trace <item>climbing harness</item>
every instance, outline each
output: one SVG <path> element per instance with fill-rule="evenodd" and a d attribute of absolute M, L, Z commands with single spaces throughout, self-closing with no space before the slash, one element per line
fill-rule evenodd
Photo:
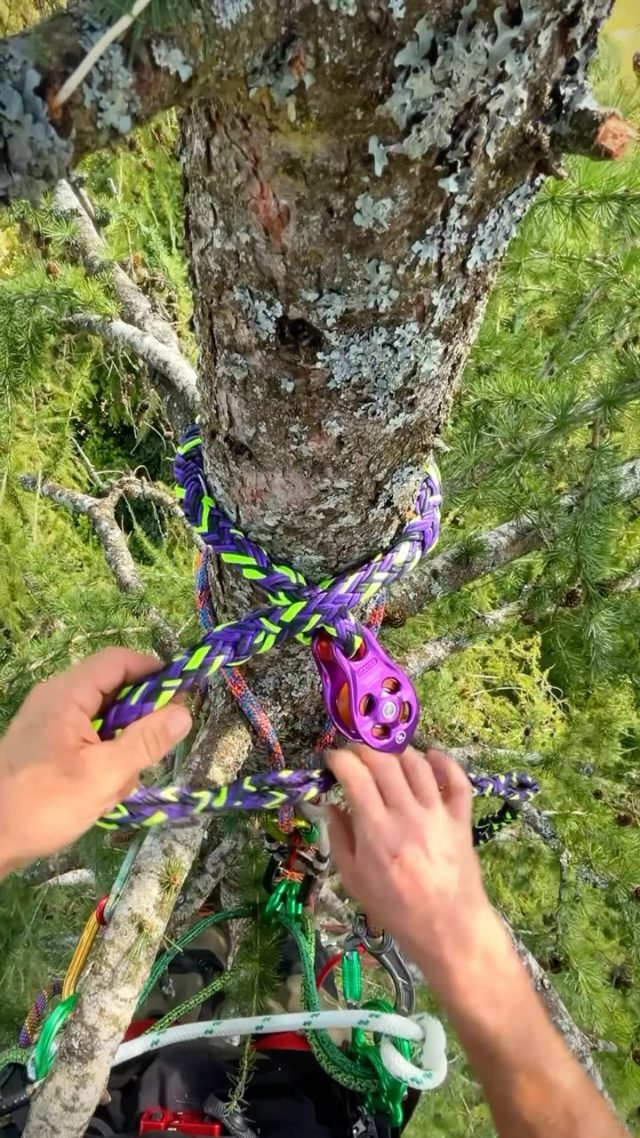
<path fill-rule="evenodd" d="M 276 922 L 296 943 L 301 960 L 303 1012 L 280 1015 L 266 1015 L 182 1024 L 174 1028 L 171 1024 L 206 1001 L 214 990 L 221 991 L 229 984 L 234 969 L 218 976 L 215 981 L 153 1024 L 144 1033 L 123 1043 L 115 1056 L 114 1067 L 166 1045 L 199 1038 L 210 1039 L 249 1036 L 254 1037 L 293 1032 L 305 1034 L 321 1067 L 341 1085 L 362 1094 L 371 1110 L 388 1112 L 397 1126 L 402 1116 L 402 1103 L 407 1085 L 423 1090 L 436 1088 L 447 1075 L 443 1030 L 434 1017 L 419 1015 L 408 1018 L 383 1001 L 357 1009 L 321 1011 L 315 979 L 315 930 L 312 922 L 303 912 L 299 886 L 290 880 L 278 884 L 263 906 L 245 905 L 202 918 L 157 960 L 137 1003 L 140 1009 L 175 957 L 195 938 L 212 925 L 249 917 Z M 59 1034 L 78 1001 L 76 992 L 55 1006 L 45 1021 L 34 1049 L 19 1060 L 27 1064 L 28 1076 L 36 1083 L 46 1077 L 54 1063 Z M 346 1054 L 333 1041 L 327 1031 L 334 1028 L 352 1030 L 352 1047 Z M 367 1041 L 371 1034 L 377 1042 Z M 351 995 L 346 984 L 345 996 Z M 14 1055 L 8 1061 L 18 1061 Z"/>

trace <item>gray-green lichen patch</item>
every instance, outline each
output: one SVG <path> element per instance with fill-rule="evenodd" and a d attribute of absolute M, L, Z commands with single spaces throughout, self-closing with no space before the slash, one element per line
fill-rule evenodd
<path fill-rule="evenodd" d="M 460 198 L 456 199 L 442 221 L 429 227 L 423 238 L 413 243 L 409 255 L 400 269 L 400 275 L 413 268 L 417 275 L 427 265 L 437 265 L 440 271 L 446 272 L 448 259 L 464 254 L 465 271 L 469 273 L 488 268 L 503 255 L 516 230 L 518 224 L 536 195 L 544 178 L 540 176 L 528 178 L 480 221 L 471 220 Z"/>
<path fill-rule="evenodd" d="M 255 60 L 247 79 L 250 96 L 256 96 L 261 89 L 267 89 L 277 105 L 286 105 L 289 121 L 296 121 L 296 102 L 295 95 L 298 90 L 310 88 L 314 82 L 313 68 L 315 63 L 314 58 L 296 36 L 290 36 L 286 40 L 277 42 Z"/>
<path fill-rule="evenodd" d="M 154 59 L 159 68 L 166 70 L 172 75 L 177 75 L 184 83 L 193 76 L 193 66 L 178 46 L 167 38 L 152 40 L 151 48 Z"/>
<path fill-rule="evenodd" d="M 233 292 L 234 299 L 240 306 L 247 322 L 257 337 L 264 342 L 273 341 L 276 336 L 278 319 L 284 314 L 281 303 L 267 294 L 263 295 L 256 291 L 245 287 L 234 287 Z"/>
<path fill-rule="evenodd" d="M 211 7 L 215 22 L 220 24 L 225 29 L 230 28 L 244 16 L 250 12 L 253 6 L 253 0 L 212 0 Z"/>
<path fill-rule="evenodd" d="M 136 90 L 134 73 L 126 61 L 123 49 L 120 44 L 114 43 L 104 53 L 91 70 L 82 87 L 84 105 L 95 109 L 97 126 L 124 134 L 131 130 L 140 110 L 140 103 Z M 91 30 L 84 34 L 83 41 L 88 50 L 101 38 L 102 30 Z"/>
<path fill-rule="evenodd" d="M 532 26 L 541 26 L 543 14 L 538 0 L 521 0 L 521 24 L 514 27 L 505 6 L 495 8 L 492 21 L 477 18 L 478 0 L 469 0 L 462 10 L 458 26 L 454 34 L 432 28 L 426 16 L 419 21 L 411 38 L 397 54 L 394 62 L 399 71 L 383 109 L 405 133 L 401 141 L 390 145 L 386 152 L 404 154 L 413 159 L 423 158 L 429 151 L 445 150 L 458 167 L 468 159 L 472 136 L 476 145 L 484 143 L 488 153 L 497 147 L 500 136 L 526 108 L 528 101 L 527 84 L 522 74 L 523 60 Z M 479 121 L 473 120 L 460 136 L 457 121 L 460 110 L 472 100 L 484 108 Z"/>
<path fill-rule="evenodd" d="M 368 153 L 372 156 L 374 163 L 374 171 L 376 176 L 380 177 L 388 164 L 387 151 L 377 135 L 370 136 L 368 147 Z"/>
<path fill-rule="evenodd" d="M 39 91 L 43 84 L 43 77 L 10 40 L 0 50 L 0 202 L 22 197 L 37 202 L 47 186 L 66 176 L 70 168 L 73 155 L 73 140 L 61 138 L 50 121 L 47 106 Z"/>
<path fill-rule="evenodd" d="M 353 218 L 355 226 L 378 232 L 382 232 L 388 229 L 395 209 L 395 204 L 392 198 L 388 197 L 379 199 L 374 198 L 370 193 L 361 193 L 356 200 L 356 211 Z"/>
<path fill-rule="evenodd" d="M 358 4 L 358 0 L 313 0 L 316 5 L 318 5 L 325 1 L 330 11 L 341 13 L 345 15 L 352 16 L 356 15 Z"/>
<path fill-rule="evenodd" d="M 395 272 L 392 266 L 377 258 L 369 258 L 362 264 L 363 278 L 361 285 L 356 284 L 344 289 L 335 288 L 320 291 L 312 290 L 302 290 L 302 299 L 314 305 L 314 319 L 320 321 L 328 328 L 334 327 L 342 317 L 351 312 L 368 311 L 387 312 L 398 299 L 400 294 L 395 284 Z"/>
<path fill-rule="evenodd" d="M 379 114 L 391 120 L 401 132 L 401 138 L 382 142 L 375 134 L 368 143 L 376 174 L 380 176 L 391 156 L 399 153 L 417 162 L 435 154 L 446 170 L 438 184 L 449 195 L 470 194 L 478 154 L 482 152 L 493 162 L 506 150 L 517 131 L 523 129 L 531 112 L 530 101 L 533 76 L 540 72 L 540 61 L 559 37 L 564 19 L 563 5 L 552 6 L 540 0 L 520 0 L 518 5 L 501 4 L 487 15 L 476 0 L 467 0 L 461 11 L 456 29 L 432 27 L 428 17 L 420 18 L 410 38 L 394 58 L 396 73 L 391 93 L 379 109 Z M 589 21 L 606 6 L 603 0 L 585 0 L 580 6 L 580 27 L 575 35 L 579 43 L 588 38 Z M 548 77 L 549 86 L 563 82 L 568 61 L 561 57 L 556 62 L 557 74 Z"/>
<path fill-rule="evenodd" d="M 317 353 L 317 362 L 328 371 L 327 386 L 334 391 L 347 390 L 358 396 L 356 416 L 381 421 L 392 431 L 408 427 L 414 417 L 414 408 L 422 385 L 435 371 L 443 357 L 444 345 L 429 333 L 425 333 L 418 322 L 409 320 L 397 325 L 376 325 L 359 333 L 328 332 L 328 350 Z M 412 386 L 415 392 L 413 399 L 408 390 Z"/>
<path fill-rule="evenodd" d="M 467 271 L 471 272 L 487 268 L 503 255 L 512 238 L 521 219 L 531 203 L 543 179 L 539 178 L 531 178 L 518 187 L 498 206 L 492 210 L 477 228 L 472 246 L 466 260 Z"/>

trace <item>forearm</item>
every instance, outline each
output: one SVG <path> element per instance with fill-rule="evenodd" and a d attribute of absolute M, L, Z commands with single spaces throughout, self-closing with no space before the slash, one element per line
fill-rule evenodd
<path fill-rule="evenodd" d="M 22 867 L 26 863 L 26 859 L 20 856 L 20 854 L 14 850 L 13 851 L 5 847 L 5 843 L 0 838 L 0 881 Z"/>
<path fill-rule="evenodd" d="M 590 1138 L 623 1138 L 625 1132 L 551 1023 L 497 916 L 491 910 L 480 920 L 476 947 L 466 958 L 463 967 L 455 963 L 438 985 L 440 997 L 470 1061 L 481 1082 L 501 1138 Z"/>

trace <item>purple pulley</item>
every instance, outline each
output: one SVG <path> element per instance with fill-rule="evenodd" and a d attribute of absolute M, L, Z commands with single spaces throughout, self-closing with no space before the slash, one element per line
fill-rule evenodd
<path fill-rule="evenodd" d="M 355 742 L 364 742 L 376 750 L 402 751 L 411 740 L 419 719 L 419 704 L 416 692 L 409 678 L 389 657 L 371 631 L 365 627 L 358 628 L 362 641 L 359 650 L 351 657 L 346 656 L 339 643 L 324 632 L 315 637 L 312 644 L 313 655 L 320 674 L 325 701 L 335 725 L 348 738 Z"/>

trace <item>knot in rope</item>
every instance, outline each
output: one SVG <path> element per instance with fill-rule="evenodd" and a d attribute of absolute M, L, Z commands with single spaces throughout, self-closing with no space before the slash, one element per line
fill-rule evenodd
<path fill-rule="evenodd" d="M 196 648 L 176 656 L 169 665 L 138 685 L 124 688 L 96 726 L 103 738 L 108 738 L 137 719 L 169 702 L 174 696 L 215 674 L 220 668 L 238 665 L 294 637 L 307 646 L 320 629 L 338 641 L 348 655 L 354 653 L 362 642 L 361 627 L 351 613 L 414 568 L 435 543 L 439 534 L 441 495 L 437 468 L 429 469 L 417 495 L 413 516 L 390 548 L 359 567 L 311 584 L 303 574 L 290 566 L 273 560 L 262 546 L 251 540 L 229 518 L 207 490 L 202 459 L 202 442 L 198 427 L 192 427 L 179 447 L 174 468 L 178 487 L 177 492 L 186 516 L 207 546 L 266 594 L 269 605 L 253 611 L 240 620 L 215 626 Z"/>
<path fill-rule="evenodd" d="M 147 1033 L 120 1045 L 112 1066 L 119 1066 L 157 1048 L 203 1038 L 208 1039 L 268 1035 L 276 1033 L 302 1032 L 311 1038 L 335 1029 L 373 1032 L 381 1037 L 380 1060 L 387 1073 L 398 1082 L 423 1091 L 436 1089 L 445 1080 L 447 1072 L 446 1037 L 441 1023 L 433 1016 L 421 1013 L 407 1018 L 396 1013 L 362 1009 L 347 1009 L 261 1015 L 183 1024 L 158 1031 L 152 1029 Z M 419 1045 L 420 1051 L 416 1064 L 405 1058 L 393 1041 L 404 1040 Z M 331 1074 L 343 1085 L 350 1085 L 348 1080 L 331 1070 Z M 367 1077 L 373 1085 L 376 1081 L 376 1075 L 372 1070 Z M 348 1063 L 346 1056 L 341 1056 L 344 1063 Z"/>
<path fill-rule="evenodd" d="M 359 641 L 359 626 L 351 614 L 353 609 L 369 600 L 415 566 L 435 544 L 439 533 L 441 494 L 436 468 L 427 473 L 416 498 L 414 514 L 390 549 L 357 568 L 311 584 L 301 572 L 287 564 L 274 561 L 262 546 L 248 537 L 231 521 L 208 491 L 203 470 L 201 440 L 198 428 L 192 427 L 178 449 L 174 467 L 180 501 L 187 518 L 208 547 L 218 554 L 224 563 L 237 569 L 247 581 L 261 589 L 267 595 L 269 610 L 257 610 L 241 620 L 211 632 L 229 655 L 227 663 L 239 662 L 231 658 L 236 637 L 244 644 L 249 655 L 266 651 L 286 639 L 293 637 L 308 645 L 313 631 L 322 628 L 339 641 L 347 654 L 354 653 Z"/>

